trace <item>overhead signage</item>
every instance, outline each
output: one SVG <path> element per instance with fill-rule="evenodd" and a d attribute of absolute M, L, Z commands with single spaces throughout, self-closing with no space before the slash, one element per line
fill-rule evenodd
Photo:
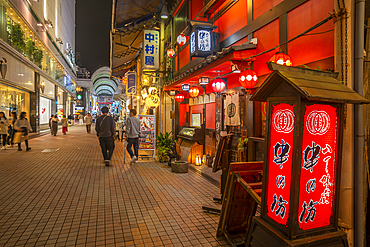
<path fill-rule="evenodd" d="M 128 72 L 127 73 L 127 79 L 126 90 L 126 94 L 129 96 L 135 95 L 137 94 L 136 83 L 136 72 L 134 71 L 130 71 Z"/>
<path fill-rule="evenodd" d="M 182 90 L 187 91 L 189 91 L 190 87 L 190 85 L 188 84 L 183 84 L 182 86 Z"/>
<path fill-rule="evenodd" d="M 190 28 L 191 32 L 190 37 L 190 53 L 191 57 L 205 57 L 212 54 L 213 49 L 212 42 L 213 31 L 216 27 L 211 25 L 211 24 L 206 22 L 202 23 L 196 22 L 191 22 L 190 20 L 190 26 L 187 27 Z"/>
<path fill-rule="evenodd" d="M 334 201 L 335 197 L 334 193 L 336 168 L 337 160 L 336 154 L 337 150 L 337 137 L 338 115 L 337 108 L 327 105 L 314 104 L 306 107 L 304 122 L 303 138 L 301 154 L 301 165 L 300 190 L 299 197 L 298 220 L 299 228 L 305 230 L 327 226 L 331 224 L 334 211 Z"/>
<path fill-rule="evenodd" d="M 155 70 L 159 69 L 159 31 L 153 30 L 144 30 L 143 33 L 144 36 L 143 41 L 143 51 L 142 68 L 144 69 L 148 69 Z"/>
<path fill-rule="evenodd" d="M 270 140 L 268 148 L 268 170 L 266 191 L 267 215 L 276 222 L 280 224 L 286 225 L 289 216 L 290 196 L 291 172 L 292 171 L 294 128 L 295 117 L 293 105 L 282 103 L 281 104 L 273 105 L 270 129 Z"/>

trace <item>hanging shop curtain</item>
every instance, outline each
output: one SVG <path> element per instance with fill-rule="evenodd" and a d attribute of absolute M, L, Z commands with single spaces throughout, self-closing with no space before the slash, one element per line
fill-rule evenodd
<path fill-rule="evenodd" d="M 237 92 L 231 95 L 227 95 L 226 98 L 226 106 L 225 119 L 226 125 L 231 126 L 239 126 L 240 124 L 239 104 L 239 93 Z"/>

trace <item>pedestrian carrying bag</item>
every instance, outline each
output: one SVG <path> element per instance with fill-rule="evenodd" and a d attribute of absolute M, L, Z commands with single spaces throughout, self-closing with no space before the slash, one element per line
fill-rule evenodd
<path fill-rule="evenodd" d="M 13 143 L 21 143 L 23 134 L 23 132 L 15 132 L 14 135 Z"/>

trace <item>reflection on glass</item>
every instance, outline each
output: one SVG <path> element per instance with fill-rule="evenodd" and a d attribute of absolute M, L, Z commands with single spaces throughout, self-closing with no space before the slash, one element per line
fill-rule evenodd
<path fill-rule="evenodd" d="M 0 84 L 0 111 L 4 112 L 6 115 L 6 117 L 9 117 L 11 112 L 15 111 L 18 116 L 22 111 L 27 112 L 28 116 L 29 114 L 29 93 L 21 91 L 17 89 Z"/>

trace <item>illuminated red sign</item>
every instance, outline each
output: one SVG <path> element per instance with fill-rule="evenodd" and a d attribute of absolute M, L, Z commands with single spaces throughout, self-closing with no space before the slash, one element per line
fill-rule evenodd
<path fill-rule="evenodd" d="M 293 150 L 294 129 L 295 115 L 293 109 L 294 105 L 282 103 L 273 106 L 272 112 L 268 153 L 269 153 L 267 172 L 267 188 L 266 197 L 267 215 L 280 224 L 286 225 L 289 214 L 290 187 L 291 183 L 292 156 Z"/>
<path fill-rule="evenodd" d="M 304 127 L 303 132 L 301 168 L 300 187 L 298 215 L 298 222 L 300 229 L 306 230 L 330 225 L 334 210 L 334 185 L 337 160 L 336 154 L 337 144 L 338 113 L 337 109 L 329 105 L 323 105 L 316 104 L 306 107 L 304 118 Z"/>

